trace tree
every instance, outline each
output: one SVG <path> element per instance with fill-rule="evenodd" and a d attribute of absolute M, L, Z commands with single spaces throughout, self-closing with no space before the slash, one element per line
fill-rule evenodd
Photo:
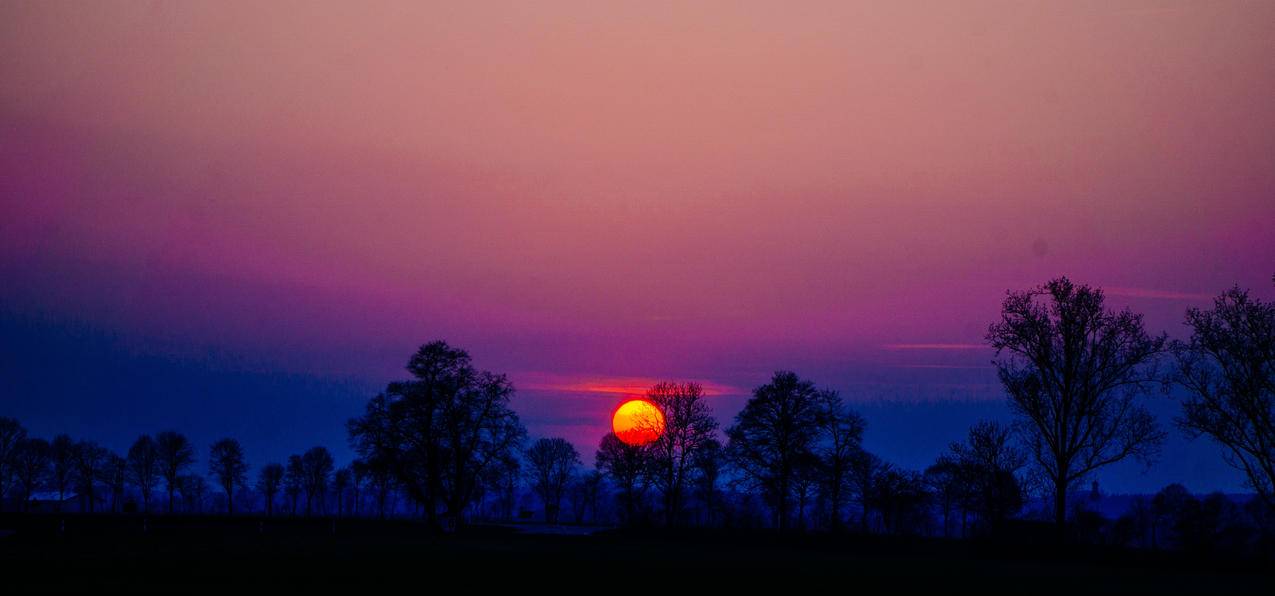
<path fill-rule="evenodd" d="M 920 530 L 927 520 L 930 497 L 923 477 L 917 473 L 900 470 L 890 465 L 883 465 L 879 470 L 873 481 L 869 499 L 876 510 L 880 511 L 885 530 L 890 533 L 914 532 Z"/>
<path fill-rule="evenodd" d="M 841 529 L 843 522 L 842 512 L 853 488 L 851 469 L 855 459 L 861 450 L 862 438 L 866 424 L 862 416 L 846 407 L 836 392 L 824 392 L 823 399 L 827 414 L 822 421 L 822 436 L 816 449 L 821 468 L 822 492 L 830 514 L 830 524 L 833 529 Z"/>
<path fill-rule="evenodd" d="M 725 461 L 724 450 L 719 440 L 713 439 L 698 452 L 694 462 L 695 474 L 694 482 L 696 496 L 704 508 L 704 517 L 703 522 L 709 525 L 715 525 L 721 501 L 718 488 L 718 482 L 721 477 Z"/>
<path fill-rule="evenodd" d="M 1027 456 L 1013 445 L 1011 428 L 994 422 L 982 421 L 971 427 L 966 443 L 955 443 L 950 446 L 951 459 L 955 462 L 963 489 L 965 502 L 993 532 L 999 529 L 1008 517 L 1018 512 L 1024 503 L 1023 484 L 1019 474 L 1027 461 Z"/>
<path fill-rule="evenodd" d="M 1250 297 L 1247 291 L 1234 288 L 1215 298 L 1212 309 L 1193 308 L 1187 311 L 1186 323 L 1191 329 L 1190 340 L 1172 344 L 1178 365 L 1174 379 L 1190 392 L 1177 424 L 1193 437 L 1206 435 L 1224 447 L 1224 460 L 1245 474 L 1248 483 L 1268 507 L 1275 507 L 1275 302 L 1266 302 Z"/>
<path fill-rule="evenodd" d="M 816 445 L 828 415 L 828 393 L 817 390 L 813 383 L 799 378 L 794 372 L 781 371 L 775 373 L 771 382 L 755 389 L 752 397 L 736 417 L 734 425 L 727 430 L 729 441 L 727 449 L 731 460 L 749 483 L 760 489 L 772 511 L 775 527 L 784 530 L 790 522 L 791 501 L 799 479 L 817 460 Z"/>
<path fill-rule="evenodd" d="M 867 533 L 869 527 L 869 519 L 873 504 L 872 496 L 875 482 L 879 477 L 882 470 L 888 467 L 879 457 L 861 448 L 851 456 L 849 470 L 850 480 L 854 490 L 853 495 L 860 508 L 860 530 Z"/>
<path fill-rule="evenodd" d="M 352 483 L 352 473 L 349 467 L 342 467 L 333 474 L 332 486 L 337 505 L 337 516 L 341 518 L 344 514 L 344 505 L 346 497 L 346 492 L 349 490 Z"/>
<path fill-rule="evenodd" d="M 51 443 L 51 458 L 52 462 L 51 479 L 59 497 L 57 508 L 60 512 L 68 488 L 75 479 L 75 443 L 66 433 L 54 437 Z"/>
<path fill-rule="evenodd" d="M 629 526 L 637 523 L 645 489 L 645 481 L 649 474 L 651 466 L 647 446 L 628 444 L 622 441 L 612 432 L 608 432 L 601 440 L 595 456 L 595 468 L 607 474 L 620 490 L 617 496 L 620 502 L 623 517 L 621 521 Z"/>
<path fill-rule="evenodd" d="M 937 500 L 942 512 L 943 526 L 943 534 L 945 538 L 951 535 L 952 521 L 952 512 L 959 507 L 962 513 L 962 521 L 964 521 L 969 497 L 969 488 L 959 462 L 949 454 L 943 454 L 938 457 L 935 463 L 928 467 L 924 473 L 924 478 L 932 494 Z M 964 523 L 962 523 L 962 536 L 964 536 Z"/>
<path fill-rule="evenodd" d="M 105 462 L 103 478 L 110 489 L 111 495 L 111 513 L 118 513 L 122 511 L 128 477 L 128 464 L 125 458 L 115 453 L 108 451 Z"/>
<path fill-rule="evenodd" d="M 168 498 L 167 513 L 173 513 L 174 497 L 179 488 L 179 481 L 183 473 L 195 462 L 195 452 L 189 440 L 183 435 L 174 431 L 165 431 L 156 435 L 155 440 L 157 459 L 161 475 L 165 479 Z"/>
<path fill-rule="evenodd" d="M 153 489 L 160 476 L 160 467 L 158 446 L 152 436 L 143 434 L 130 447 L 127 454 L 128 472 L 129 479 L 138 489 L 142 499 L 144 512 L 149 512 Z"/>
<path fill-rule="evenodd" d="M 209 460 L 209 471 L 223 489 L 227 498 L 227 513 L 234 515 L 234 504 L 233 497 L 236 487 L 241 487 L 246 481 L 246 476 L 248 468 L 243 450 L 239 442 L 231 438 L 223 438 L 213 443 L 210 449 Z"/>
<path fill-rule="evenodd" d="M 437 506 L 441 501 L 449 519 L 461 524 L 467 506 L 474 498 L 478 481 L 489 466 L 496 465 L 505 454 L 519 450 L 526 433 L 509 404 L 514 389 L 505 376 L 477 370 L 473 367 L 467 352 L 439 340 L 422 346 L 409 360 L 407 369 L 414 379 L 390 384 L 385 391 L 370 401 L 363 417 L 352 419 L 348 425 L 351 442 L 372 471 L 382 467 L 392 473 L 414 499 L 424 506 L 426 518 L 432 524 L 437 523 Z"/>
<path fill-rule="evenodd" d="M 575 468 L 580 462 L 578 454 L 574 447 L 563 438 L 540 438 L 527 449 L 526 459 L 530 466 L 532 488 L 544 503 L 546 523 L 556 524 L 564 489 L 573 474 Z"/>
<path fill-rule="evenodd" d="M 208 492 L 208 485 L 205 478 L 197 474 L 187 474 L 178 477 L 176 484 L 184 502 L 186 513 L 202 514 L 206 496 Z"/>
<path fill-rule="evenodd" d="M 288 457 L 283 482 L 283 488 L 290 505 L 290 515 L 296 515 L 298 508 L 298 500 L 306 485 L 306 471 L 302 456 L 294 454 Z"/>
<path fill-rule="evenodd" d="M 18 443 L 14 455 L 14 471 L 18 484 L 22 491 L 22 506 L 24 510 L 28 507 L 31 495 L 39 488 L 49 475 L 52 449 L 48 441 L 40 438 L 26 438 Z"/>
<path fill-rule="evenodd" d="M 311 515 L 313 501 L 317 498 L 322 509 L 325 505 L 324 499 L 334 467 L 334 461 L 330 453 L 325 447 L 317 446 L 306 451 L 301 457 L 303 490 L 306 498 L 306 507 L 305 512 L 307 516 Z M 325 513 L 325 508 L 320 510 Z"/>
<path fill-rule="evenodd" d="M 285 471 L 283 465 L 276 463 L 269 463 L 262 467 L 259 472 L 257 484 L 257 490 L 261 492 L 265 500 L 267 516 L 272 516 L 273 512 L 274 504 L 284 478 Z"/>
<path fill-rule="evenodd" d="M 703 397 L 704 393 L 700 384 L 661 382 L 646 391 L 646 398 L 660 410 L 664 417 L 663 430 L 648 449 L 651 458 L 652 478 L 663 499 L 665 522 L 670 528 L 680 521 L 688 481 L 696 455 L 715 438 L 718 425 Z"/>
<path fill-rule="evenodd" d="M 87 503 L 88 512 L 93 513 L 97 498 L 96 489 L 97 482 L 103 479 L 107 462 L 108 451 L 96 444 L 88 441 L 80 441 L 72 448 L 75 484 L 82 500 Z"/>
<path fill-rule="evenodd" d="M 0 417 L 0 511 L 3 511 L 4 499 L 13 484 L 16 451 L 18 446 L 26 437 L 26 431 L 16 419 L 7 417 Z"/>
<path fill-rule="evenodd" d="M 1102 290 L 1074 284 L 1063 276 L 1026 292 L 1009 292 L 1003 304 L 1000 321 L 990 326 L 986 339 L 996 351 L 995 366 L 1026 439 L 1029 453 L 1052 485 L 1055 522 L 1060 539 L 1064 536 L 1067 491 L 1077 482 L 1100 467 L 1131 457 L 1150 463 L 1164 437 L 1153 417 L 1136 399 L 1156 380 L 1155 361 L 1165 346 L 1165 336 L 1150 337 L 1144 329 L 1142 316 L 1127 310 L 1116 312 L 1105 309 Z"/>

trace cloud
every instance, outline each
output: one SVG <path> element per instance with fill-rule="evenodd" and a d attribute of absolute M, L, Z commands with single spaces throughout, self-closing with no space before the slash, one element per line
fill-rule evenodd
<path fill-rule="evenodd" d="M 640 396 L 644 394 L 653 385 L 662 381 L 670 381 L 676 379 L 661 379 L 650 377 L 629 377 L 568 375 L 532 372 L 515 375 L 515 383 L 517 387 L 531 391 L 550 391 L 574 393 L 612 394 Z M 706 396 L 729 395 L 742 395 L 748 392 L 732 386 L 700 379 L 684 379 L 679 381 L 695 382 L 701 385 Z"/>
<path fill-rule="evenodd" d="M 1159 290 L 1147 288 L 1119 287 L 1105 287 L 1104 291 L 1107 295 L 1124 297 L 1195 301 L 1206 301 L 1211 300 L 1213 296 L 1201 293 L 1191 293 Z"/>
<path fill-rule="evenodd" d="M 986 345 L 973 343 L 897 343 L 893 344 L 886 344 L 882 347 L 889 350 L 975 350 L 989 348 Z"/>

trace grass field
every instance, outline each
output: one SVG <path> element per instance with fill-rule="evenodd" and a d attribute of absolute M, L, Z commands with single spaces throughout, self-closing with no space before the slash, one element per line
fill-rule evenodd
<path fill-rule="evenodd" d="M 18 516 L 0 516 L 0 528 L 13 532 L 0 539 L 0 585 L 28 591 L 225 591 L 258 588 L 352 593 L 427 592 L 454 593 L 457 586 L 526 588 L 559 586 L 570 590 L 661 589 L 682 582 L 711 588 L 781 580 L 792 585 L 848 594 L 865 587 L 972 589 L 996 593 L 1265 593 L 1275 585 L 1275 576 L 1261 562 L 1216 560 L 1171 553 L 1013 547 L 985 543 L 869 536 L 776 536 L 769 533 L 600 531 L 590 535 L 582 532 L 537 533 L 509 527 L 480 526 L 452 535 L 431 534 L 421 524 L 404 521 L 190 517 Z"/>

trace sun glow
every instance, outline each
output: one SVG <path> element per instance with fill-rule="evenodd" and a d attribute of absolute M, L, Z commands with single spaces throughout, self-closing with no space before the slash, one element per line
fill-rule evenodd
<path fill-rule="evenodd" d="M 663 434 L 665 426 L 664 415 L 656 405 L 644 399 L 632 399 L 621 404 L 615 411 L 612 418 L 613 431 L 620 440 L 628 445 L 639 446 L 653 442 Z"/>

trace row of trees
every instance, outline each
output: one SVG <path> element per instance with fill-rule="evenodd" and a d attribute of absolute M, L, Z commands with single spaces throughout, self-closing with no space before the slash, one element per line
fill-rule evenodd
<path fill-rule="evenodd" d="M 542 505 L 544 520 L 557 523 L 566 500 L 576 521 L 601 519 L 598 511 L 612 504 L 612 518 L 620 523 L 666 525 L 742 523 L 747 511 L 765 511 L 764 525 L 776 528 L 880 529 L 885 531 L 994 532 L 1021 511 L 1032 492 L 1048 499 L 1060 534 L 1073 511 L 1068 495 L 1100 468 L 1132 457 L 1151 464 L 1166 433 L 1143 404 L 1154 390 L 1178 386 L 1186 395 L 1177 425 L 1193 436 L 1207 435 L 1224 447 L 1226 461 L 1243 471 L 1264 507 L 1275 507 L 1275 307 L 1235 288 L 1217 297 L 1212 308 L 1187 311 L 1188 339 L 1180 342 L 1146 332 L 1141 314 L 1106 308 L 1103 291 L 1060 278 L 1025 292 L 1009 292 L 986 338 L 1015 419 L 1011 425 L 982 421 L 923 472 L 899 469 L 862 448 L 865 421 L 834 392 L 784 370 L 759 387 L 726 429 L 720 429 L 697 383 L 659 383 L 645 395 L 665 416 L 657 439 L 643 446 L 628 445 L 610 432 L 600 440 L 591 471 L 582 472 L 579 452 L 563 438 L 541 438 L 531 442 L 510 403 L 515 390 L 505 376 L 476 369 L 465 351 L 437 341 L 423 346 L 408 361 L 409 380 L 391 383 L 346 425 L 357 460 L 339 470 L 322 446 L 260 468 L 255 488 L 271 515 L 280 496 L 291 513 L 332 512 L 327 499 L 334 498 L 336 513 L 393 514 L 404 502 L 431 524 L 452 527 L 474 517 L 514 518 L 527 488 Z M 195 460 L 191 443 L 175 431 L 140 437 L 123 457 L 61 435 L 50 442 L 26 437 L 15 420 L 0 419 L 0 490 L 19 490 L 25 498 L 42 485 L 92 496 L 100 485 L 110 491 L 114 510 L 126 486 L 134 487 L 146 511 L 162 480 L 171 512 L 175 495 L 199 490 L 189 470 Z M 225 510 L 234 512 L 236 495 L 246 490 L 248 466 L 238 442 L 223 438 L 209 449 L 208 470 L 225 495 Z"/>

